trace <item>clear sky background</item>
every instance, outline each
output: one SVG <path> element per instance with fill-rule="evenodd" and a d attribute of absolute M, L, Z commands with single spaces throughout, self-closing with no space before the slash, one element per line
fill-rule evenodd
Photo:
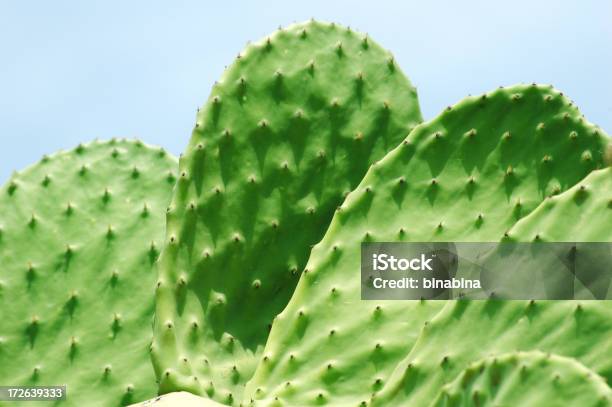
<path fill-rule="evenodd" d="M 434 118 L 443 108 L 469 94 L 479 94 L 498 86 L 524 82 L 552 83 L 574 100 L 587 118 L 612 134 L 612 2 L 606 0 L 420 1 L 358 0 L 160 1 L 113 0 L 97 1 L 0 0 L 0 185 L 6 181 L 11 172 L 37 161 L 43 154 L 69 148 L 94 138 L 138 137 L 150 143 L 163 146 L 178 155 L 187 144 L 198 107 L 207 99 L 212 84 L 249 40 L 258 40 L 280 26 L 312 18 L 340 23 L 369 34 L 376 41 L 394 53 L 397 61 L 418 89 L 424 119 Z"/>

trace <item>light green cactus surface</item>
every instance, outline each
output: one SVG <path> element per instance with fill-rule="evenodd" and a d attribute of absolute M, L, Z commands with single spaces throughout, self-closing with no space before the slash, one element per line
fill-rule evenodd
<path fill-rule="evenodd" d="M 441 303 L 426 301 L 360 301 L 360 243 L 370 241 L 498 241 L 520 219 L 534 210 L 546 198 L 571 188 L 593 170 L 603 167 L 607 138 L 603 131 L 587 122 L 568 99 L 550 86 L 519 85 L 468 98 L 449 108 L 436 118 L 419 126 L 395 149 L 371 168 L 357 189 L 350 194 L 339 209 L 322 241 L 314 249 L 290 303 L 276 319 L 255 375 L 247 386 L 244 401 L 256 405 L 367 405 L 371 395 L 386 386 L 391 372 L 410 350 L 425 323 L 439 311 Z M 481 350 L 475 332 L 488 338 L 487 329 L 480 329 L 475 322 L 493 310 L 487 303 L 459 304 L 455 306 L 474 310 L 473 320 L 462 320 L 460 335 L 440 334 L 431 346 L 432 368 L 442 371 L 443 345 L 459 342 L 467 353 Z M 593 335 L 602 335 L 609 326 L 608 308 L 592 303 L 581 311 L 592 323 Z M 508 329 L 527 311 L 524 303 L 495 305 L 508 313 L 492 321 Z M 541 311 L 557 323 L 576 315 L 575 304 L 562 307 L 545 306 Z M 409 395 L 412 390 L 402 387 L 399 392 Z"/>
<path fill-rule="evenodd" d="M 162 393 L 183 389 L 231 405 L 239 403 L 246 381 L 250 378 L 261 355 L 273 318 L 288 302 L 313 245 L 321 239 L 334 213 L 346 194 L 356 187 L 370 165 L 399 143 L 421 120 L 415 89 L 395 64 L 392 56 L 366 36 L 333 24 L 310 22 L 281 29 L 262 41 L 249 45 L 216 83 L 204 108 L 199 112 L 190 143 L 180 162 L 179 178 L 167 218 L 167 240 L 159 262 L 155 334 L 152 357 Z"/>
<path fill-rule="evenodd" d="M 565 193 L 546 200 L 528 217 L 522 219 L 511 228 L 508 233 L 508 238 L 517 241 L 537 241 L 562 242 L 566 241 L 575 242 L 607 242 L 612 240 L 612 166 L 593 172 Z"/>
<path fill-rule="evenodd" d="M 471 362 L 489 355 L 519 350 L 539 350 L 574 358 L 612 383 L 612 336 L 612 305 L 607 301 L 498 301 L 474 302 L 460 301 L 447 304 L 445 308 L 423 332 L 407 358 L 399 365 L 389 383 L 375 399 L 375 404 L 379 406 L 428 403 L 441 386 L 452 379 Z M 612 241 L 612 228 L 600 225 L 612 225 L 612 169 L 606 168 L 591 173 L 572 188 L 556 197 L 549 198 L 530 214 L 519 221 L 508 233 L 509 238 L 518 241 L 533 241 L 537 234 L 550 241 L 580 241 L 607 242 Z M 586 221 L 588 215 L 596 215 L 597 222 Z"/>
<path fill-rule="evenodd" d="M 509 239 L 528 241 L 533 240 L 547 241 L 592 242 L 612 242 L 612 167 L 592 172 L 592 173 L 569 191 L 544 203 L 528 217 L 521 220 L 509 231 Z M 587 245 L 575 244 L 572 253 L 577 265 L 576 280 L 573 290 L 575 298 L 593 298 L 592 294 L 597 294 L 597 298 L 612 299 L 612 276 L 608 273 L 600 273 L 606 266 L 612 263 L 612 253 L 607 245 Z M 598 270 L 590 270 L 597 266 Z"/>
<path fill-rule="evenodd" d="M 147 146 L 138 141 L 113 140 L 80 145 L 73 150 L 52 155 L 16 174 L 0 190 L 0 363 L 0 381 L 2 385 L 28 386 L 41 385 L 67 385 L 67 400 L 52 404 L 66 406 L 120 406 L 154 396 L 156 392 L 155 378 L 149 360 L 150 332 L 154 309 L 153 292 L 156 277 L 153 265 L 163 240 L 165 208 L 169 203 L 178 165 L 176 159 L 160 149 Z M 41 402 L 22 402 L 18 405 L 40 405 Z"/>
<path fill-rule="evenodd" d="M 375 396 L 372 405 L 377 406 L 404 405 L 429 405 L 443 385 L 455 379 L 470 363 L 488 356 L 514 351 L 539 350 L 573 358 L 605 378 L 609 382 L 612 378 L 612 360 L 608 357 L 612 351 L 612 307 L 605 302 L 591 301 L 578 302 L 570 301 L 510 301 L 487 300 L 483 301 L 459 301 L 449 302 L 440 314 L 426 326 L 407 358 L 400 364 L 383 390 Z"/>
<path fill-rule="evenodd" d="M 553 247 L 549 245 L 541 245 L 538 251 L 535 246 L 519 260 L 518 258 L 504 270 L 494 268 L 487 272 L 484 280 L 494 281 L 502 296 L 504 290 L 516 287 L 523 293 L 528 286 L 532 298 L 612 299 L 612 276 L 609 272 L 609 266 L 612 262 L 612 251 L 609 244 L 591 243 L 612 241 L 612 168 L 608 167 L 604 169 L 594 171 L 576 185 L 562 194 L 548 198 L 528 216 L 518 221 L 508 232 L 504 242 L 564 242 Z M 489 254 L 495 259 L 502 257 L 505 250 L 503 243 L 495 252 Z M 516 273 L 516 268 L 528 270 L 537 270 L 536 275 L 532 273 Z M 565 259 L 565 266 L 558 259 Z M 549 263 L 546 258 L 553 259 Z"/>
<path fill-rule="evenodd" d="M 609 407 L 612 402 L 612 393 L 605 380 L 573 359 L 535 351 L 524 353 L 520 352 L 493 356 L 470 365 L 452 382 L 443 387 L 430 407 L 450 407 L 523 406 L 565 407 L 570 406 L 597 407 Z"/>

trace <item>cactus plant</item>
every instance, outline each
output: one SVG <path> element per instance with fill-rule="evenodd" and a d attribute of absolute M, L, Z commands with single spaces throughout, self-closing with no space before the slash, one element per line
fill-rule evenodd
<path fill-rule="evenodd" d="M 67 385 L 67 400 L 60 405 L 73 406 L 115 406 L 124 405 L 156 394 L 155 380 L 149 358 L 150 329 L 153 313 L 154 262 L 163 239 L 165 209 L 169 201 L 177 167 L 177 160 L 160 149 L 147 146 L 138 141 L 113 140 L 83 144 L 72 150 L 45 157 L 38 163 L 13 176 L 0 190 L 0 306 L 3 311 L 0 323 L 0 376 L 4 385 Z M 38 401 L 19 405 L 39 405 Z"/>
<path fill-rule="evenodd" d="M 593 172 L 569 191 L 544 203 L 528 217 L 518 222 L 509 232 L 509 239 L 516 241 L 537 241 L 608 242 L 612 240 L 610 229 L 612 222 L 612 167 Z M 612 279 L 609 273 L 601 273 L 601 269 L 612 262 L 612 254 L 607 245 L 573 244 L 570 248 L 578 266 L 576 271 L 576 280 L 573 291 L 576 298 L 592 298 L 594 294 L 599 298 L 612 299 Z M 571 222 L 563 221 L 570 218 Z"/>
<path fill-rule="evenodd" d="M 390 54 L 368 38 L 345 27 L 312 21 L 283 28 L 261 41 L 247 46 L 225 72 L 197 117 L 191 139 L 175 176 L 177 161 L 165 152 L 130 140 L 97 141 L 47 157 L 13 177 L 0 191 L 0 309 L 6 310 L 0 322 L 0 376 L 22 386 L 67 384 L 68 398 L 62 405 L 116 406 L 171 392 L 141 405 L 187 403 L 210 406 L 409 405 L 437 407 L 471 405 L 610 405 L 612 374 L 612 306 L 598 301 L 361 301 L 360 243 L 380 241 L 611 241 L 612 205 L 612 147 L 603 131 L 587 122 L 569 99 L 551 87 L 532 84 L 499 89 L 458 103 L 423 125 L 415 91 Z M 571 294 L 612 298 L 610 276 L 577 273 Z M 573 256 L 582 261 L 611 255 L 607 247 L 602 250 L 572 244 Z"/>
<path fill-rule="evenodd" d="M 375 405 L 426 403 L 442 385 L 450 380 L 469 363 L 487 355 L 516 350 L 531 350 L 536 349 L 578 359 L 584 365 L 604 377 L 608 383 L 612 383 L 612 360 L 608 357 L 612 351 L 612 339 L 609 334 L 612 330 L 612 308 L 607 301 L 506 301 L 462 302 L 449 303 L 441 313 L 422 333 L 418 342 L 407 357 L 397 368 L 387 387 L 377 396 Z M 612 241 L 612 230 L 604 225 L 612 225 L 612 206 L 610 200 L 612 169 L 606 168 L 591 173 L 577 185 L 556 197 L 548 199 L 529 215 L 522 219 L 508 231 L 508 239 L 519 241 L 532 241 L 537 233 L 548 241 L 582 241 L 607 242 Z M 577 220 L 587 216 L 596 216 L 597 222 L 563 222 L 568 215 Z M 448 363 L 436 364 L 436 355 L 444 354 Z M 447 338 L 469 338 L 469 341 L 445 342 Z M 471 332 L 486 332 L 486 335 L 470 335 Z"/>
<path fill-rule="evenodd" d="M 494 291 L 503 295 L 503 291 L 519 287 L 520 292 L 524 292 L 527 286 L 533 294 L 531 298 L 612 299 L 612 277 L 608 271 L 608 266 L 612 261 L 612 252 L 609 245 L 601 242 L 609 242 L 612 238 L 610 227 L 612 220 L 612 168 L 607 168 L 594 171 L 565 193 L 547 199 L 527 217 L 520 220 L 509 230 L 504 242 L 565 242 L 554 246 L 543 244 L 538 251 L 534 245 L 528 253 L 521 253 L 521 257 L 516 259 L 520 264 L 510 264 L 506 272 L 495 268 L 486 272 L 480 277 L 490 285 L 495 284 Z M 504 243 L 497 249 L 484 258 L 492 258 L 494 263 L 504 256 Z M 537 270 L 537 279 L 530 273 L 516 273 L 515 268 L 527 270 Z M 547 264 L 543 256 L 548 256 L 553 260 Z M 569 259 L 565 266 L 558 259 Z"/>
<path fill-rule="evenodd" d="M 612 401 L 612 390 L 602 378 L 573 359 L 534 351 L 504 354 L 487 358 L 470 365 L 452 382 L 442 388 L 431 407 L 496 406 L 536 406 L 559 407 L 571 406 L 600 407 L 609 406 Z"/>
<path fill-rule="evenodd" d="M 287 304 L 312 246 L 322 237 L 336 208 L 348 192 L 356 187 L 369 166 L 402 140 L 421 120 L 415 90 L 396 65 L 392 56 L 367 37 L 340 26 L 312 21 L 281 29 L 262 41 L 249 45 L 238 57 L 215 86 L 207 103 L 199 113 L 190 143 L 180 162 L 180 174 L 167 218 L 167 240 L 159 262 L 155 334 L 152 357 L 162 393 L 179 390 L 187 390 L 230 405 L 240 401 L 245 383 L 251 376 L 259 359 L 273 318 Z"/>
<path fill-rule="evenodd" d="M 371 394 L 384 387 L 392 370 L 411 349 L 423 324 L 439 310 L 440 304 L 434 302 L 360 301 L 360 243 L 370 241 L 497 241 L 520 219 L 535 209 L 546 197 L 560 193 L 575 185 L 591 171 L 604 166 L 604 153 L 608 140 L 603 131 L 585 121 L 571 101 L 551 87 L 533 84 L 502 88 L 480 96 L 470 97 L 447 109 L 438 117 L 415 128 L 399 146 L 371 167 L 357 189 L 350 194 L 339 209 L 323 239 L 314 249 L 292 299 L 276 320 L 258 368 L 245 393 L 245 400 L 261 406 L 276 400 L 278 405 L 367 404 Z M 428 349 L 440 351 L 445 343 L 453 343 L 473 332 L 488 332 L 462 320 L 462 335 L 442 335 Z M 526 307 L 521 303 L 498 306 L 512 311 L 498 323 L 508 327 Z M 602 325 L 593 325 L 594 333 L 603 334 L 608 310 L 592 304 L 595 319 Z M 574 314 L 574 304 L 559 308 L 551 307 L 556 321 Z M 479 346 L 469 338 L 462 343 L 468 353 Z M 474 304 L 473 308 L 485 307 L 485 311 L 473 313 L 474 320 L 482 317 L 490 306 Z M 430 364 L 441 370 L 437 358 Z M 592 312 L 585 307 L 585 316 Z"/>
<path fill-rule="evenodd" d="M 606 242 L 612 240 L 612 231 L 610 227 L 612 219 L 612 166 L 600 170 L 594 171 L 565 193 L 548 199 L 543 203 L 527 217 L 517 222 L 508 232 L 508 240 L 515 241 L 539 241 L 560 242 L 564 241 L 581 242 Z M 570 218 L 571 222 L 563 221 Z"/>
<path fill-rule="evenodd" d="M 582 303 L 571 301 L 509 301 L 488 300 L 484 301 L 450 301 L 437 317 L 424 328 L 417 342 L 407 357 L 398 367 L 383 390 L 373 398 L 372 406 L 405 405 L 428 405 L 442 386 L 455 378 L 472 362 L 488 356 L 514 351 L 539 350 L 573 358 L 604 377 L 609 383 L 612 378 L 612 360 L 608 357 L 612 351 L 612 340 L 609 334 L 612 329 L 612 308 L 606 302 L 588 301 Z M 474 336 L 474 332 L 482 333 Z"/>

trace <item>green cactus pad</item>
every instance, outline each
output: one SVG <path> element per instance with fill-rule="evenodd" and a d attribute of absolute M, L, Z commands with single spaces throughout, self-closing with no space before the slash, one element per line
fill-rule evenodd
<path fill-rule="evenodd" d="M 612 166 L 591 173 L 583 180 L 566 192 L 558 196 L 552 197 L 544 202 L 527 217 L 520 220 L 508 231 L 508 238 L 515 241 L 544 241 L 557 242 L 562 241 L 585 242 L 605 242 L 612 241 Z"/>
<path fill-rule="evenodd" d="M 0 307 L 3 311 L 0 327 L 0 385 L 67 385 L 67 399 L 61 406 L 120 406 L 154 396 L 156 392 L 155 379 L 149 357 L 150 332 L 154 308 L 153 293 L 156 277 L 153 265 L 163 240 L 165 209 L 169 203 L 178 165 L 176 159 L 160 149 L 147 146 L 137 141 L 114 140 L 80 145 L 73 150 L 45 157 L 38 163 L 13 176 L 0 192 Z M 19 405 L 40 405 L 39 401 Z"/>
<path fill-rule="evenodd" d="M 548 198 L 528 216 L 517 222 L 508 232 L 505 242 L 567 242 L 563 244 L 556 244 L 552 249 L 550 245 L 542 245 L 555 259 L 573 259 L 566 271 L 572 273 L 571 279 L 558 268 L 560 263 L 556 260 L 546 266 L 539 256 L 525 256 L 520 267 L 539 271 L 536 279 L 526 273 L 513 273 L 513 267 L 509 267 L 505 273 L 494 270 L 488 273 L 487 278 L 493 281 L 503 294 L 503 290 L 518 287 L 531 287 L 532 292 L 541 295 L 556 295 L 555 298 L 596 299 L 612 299 L 612 275 L 608 272 L 609 264 L 612 264 L 612 252 L 609 245 L 589 242 L 612 242 L 612 168 L 607 168 L 594 171 L 572 188 L 562 194 Z M 492 257 L 501 256 L 504 250 L 500 249 L 490 254 Z M 533 298 L 539 298 L 537 294 Z"/>
<path fill-rule="evenodd" d="M 527 351 L 535 349 L 574 358 L 606 379 L 609 383 L 612 378 L 612 360 L 609 356 L 612 351 L 612 307 L 605 302 L 593 301 L 576 302 L 572 301 L 508 301 L 488 300 L 484 301 L 456 301 L 449 303 L 423 331 L 409 355 L 397 368 L 386 387 L 374 399 L 373 406 L 404 405 L 428 405 L 442 386 L 452 380 L 472 362 L 493 355 L 514 351 Z"/>
<path fill-rule="evenodd" d="M 544 406 L 553 407 L 579 406 L 584 407 L 609 407 L 612 402 L 612 391 L 603 379 L 573 359 L 534 351 L 525 353 L 513 353 L 490 357 L 470 365 L 452 382 L 442 388 L 431 407 L 507 406 L 538 407 Z"/>
<path fill-rule="evenodd" d="M 360 301 L 360 243 L 370 241 L 498 241 L 517 220 L 531 212 L 547 197 L 571 188 L 593 170 L 604 166 L 604 153 L 608 140 L 601 130 L 586 122 L 570 100 L 549 86 L 519 85 L 466 99 L 450 107 L 434 120 L 419 126 L 400 145 L 372 167 L 358 187 L 341 206 L 323 240 L 315 247 L 291 301 L 275 322 L 261 362 L 253 379 L 248 385 L 245 400 L 262 400 L 255 405 L 266 405 L 278 398 L 279 405 L 348 404 L 366 403 L 372 393 L 384 386 L 392 370 L 409 351 L 423 324 L 442 306 L 436 302 L 376 301 Z"/>
<path fill-rule="evenodd" d="M 570 190 L 559 196 L 549 199 L 534 211 L 530 216 L 520 220 L 509 232 L 509 238 L 518 241 L 539 241 L 608 242 L 612 241 L 612 168 L 607 168 L 593 172 Z M 575 244 L 572 254 L 582 266 L 576 272 L 577 281 L 573 288 L 575 298 L 592 299 L 591 293 L 597 294 L 597 298 L 612 299 L 612 281 L 610 273 L 590 272 L 591 267 L 599 264 L 600 270 L 607 265 L 612 264 L 612 254 L 607 245 L 585 245 Z"/>
<path fill-rule="evenodd" d="M 612 384 L 612 360 L 609 356 L 612 351 L 612 308 L 607 301 L 543 301 L 537 302 L 509 301 L 459 302 L 449 304 L 423 332 L 408 357 L 399 365 L 389 383 L 375 399 L 382 406 L 407 403 L 418 405 L 429 402 L 437 390 L 471 362 L 488 355 L 518 350 L 530 350 L 537 349 L 579 359 L 586 366 L 604 377 L 608 382 Z M 611 186 L 612 178 L 612 169 L 606 168 L 591 173 L 576 185 L 558 196 L 547 199 L 529 215 L 523 218 L 507 232 L 507 240 L 530 241 L 539 239 L 553 241 L 586 241 L 603 242 L 612 241 L 612 228 L 600 226 L 612 224 Z M 446 357 L 448 363 L 440 364 L 435 362 L 441 353 Z M 447 338 L 465 338 L 446 343 Z M 473 332 L 484 333 L 474 337 Z"/>
<path fill-rule="evenodd" d="M 310 22 L 291 26 L 247 47 L 214 87 L 207 103 L 199 113 L 191 141 L 180 163 L 180 174 L 168 217 L 166 245 L 160 257 L 153 362 L 160 381 L 160 393 L 185 389 L 230 405 L 239 402 L 246 382 L 250 378 L 261 355 L 273 318 L 288 302 L 313 245 L 321 239 L 336 209 L 347 193 L 356 187 L 370 165 L 399 143 L 421 120 L 415 89 L 395 64 L 392 56 L 367 37 L 338 25 Z"/>

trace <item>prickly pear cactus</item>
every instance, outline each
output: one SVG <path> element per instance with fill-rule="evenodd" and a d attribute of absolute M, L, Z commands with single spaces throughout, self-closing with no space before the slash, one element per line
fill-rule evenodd
<path fill-rule="evenodd" d="M 508 240 L 517 241 L 540 241 L 561 242 L 565 241 L 580 242 L 603 242 L 612 241 L 612 166 L 607 168 L 592 172 L 583 180 L 566 192 L 560 195 L 552 197 L 541 204 L 530 216 L 520 220 L 508 231 Z"/>
<path fill-rule="evenodd" d="M 612 261 L 612 251 L 609 245 L 589 242 L 612 242 L 612 168 L 608 168 L 594 171 L 576 185 L 562 194 L 548 198 L 528 216 L 520 220 L 507 232 L 504 242 L 566 242 L 553 247 L 545 246 L 541 249 L 548 251 L 550 256 L 555 258 L 550 267 L 543 264 L 541 253 L 532 257 L 528 254 L 523 258 L 519 267 L 538 271 L 537 279 L 526 273 L 514 273 L 512 266 L 504 273 L 494 269 L 481 276 L 482 280 L 495 283 L 495 293 L 516 287 L 531 287 L 534 298 L 551 298 L 541 296 L 553 295 L 557 298 L 596 299 L 612 299 L 612 275 L 607 270 Z M 572 259 L 571 264 L 567 264 L 566 274 L 559 269 L 558 259 Z M 494 258 L 501 256 L 504 251 L 503 246 L 489 255 Z"/>
<path fill-rule="evenodd" d="M 367 404 L 370 396 L 385 385 L 393 369 L 409 351 L 423 326 L 441 307 L 440 302 L 360 301 L 360 243 L 366 241 L 497 241 L 521 218 L 533 211 L 544 199 L 572 187 L 593 170 L 604 166 L 604 151 L 608 140 L 601 130 L 586 122 L 569 100 L 550 86 L 519 85 L 468 98 L 449 108 L 435 119 L 419 126 L 395 149 L 371 168 L 357 189 L 350 194 L 339 209 L 322 241 L 314 249 L 292 299 L 276 320 L 256 373 L 247 386 L 245 400 L 257 405 L 314 405 Z M 470 333 L 488 331 L 475 329 L 462 321 L 463 336 L 443 335 L 438 339 L 452 343 Z M 601 322 L 606 327 L 605 310 L 600 310 Z"/>
<path fill-rule="evenodd" d="M 609 384 L 612 379 L 612 361 L 609 356 L 612 351 L 612 339 L 610 335 L 612 328 L 612 308 L 606 302 L 590 301 L 581 302 L 567 301 L 508 301 L 489 300 L 485 301 L 459 301 L 449 302 L 441 313 L 425 327 L 409 355 L 398 367 L 384 389 L 374 397 L 373 406 L 404 405 L 428 405 L 442 386 L 456 378 L 471 362 L 490 356 L 513 351 L 538 350 L 573 358 L 605 378 Z"/>
<path fill-rule="evenodd" d="M 612 352 L 612 308 L 608 301 L 499 301 L 475 302 L 461 301 L 447 304 L 443 311 L 427 326 L 407 358 L 398 366 L 388 384 L 375 399 L 373 405 L 418 405 L 429 402 L 440 387 L 452 379 L 471 362 L 489 355 L 518 350 L 539 350 L 574 358 L 612 383 L 612 360 L 609 356 Z M 606 242 L 612 241 L 612 229 L 599 226 L 612 224 L 611 185 L 612 169 L 606 168 L 592 173 L 568 191 L 544 201 L 539 207 L 509 230 L 507 239 L 518 241 L 532 241 L 539 235 L 550 241 L 583 241 Z M 473 332 L 487 333 L 475 336 Z M 463 338 L 456 340 L 448 341 L 448 338 Z M 597 222 L 587 221 L 596 218 Z"/>
<path fill-rule="evenodd" d="M 537 241 L 612 242 L 612 166 L 608 168 L 593 172 L 578 184 L 564 194 L 551 198 L 538 207 L 530 216 L 519 221 L 509 232 L 509 239 L 517 241 Z M 575 270 L 577 280 L 573 288 L 575 298 L 593 298 L 591 294 L 596 294 L 598 298 L 612 299 L 612 279 L 609 273 L 601 274 L 600 270 L 607 265 L 612 264 L 612 254 L 607 245 L 582 245 L 578 243 L 572 246 L 572 255 L 578 264 L 584 265 Z M 599 270 L 590 270 L 597 266 Z"/>
<path fill-rule="evenodd" d="M 312 246 L 321 239 L 335 210 L 347 193 L 356 187 L 369 166 L 401 141 L 421 120 L 415 90 L 396 65 L 391 55 L 365 36 L 333 24 L 311 22 L 291 26 L 247 47 L 214 87 L 207 103 L 199 113 L 190 143 L 180 163 L 179 179 L 167 218 L 167 239 L 159 264 L 155 334 L 152 356 L 162 393 L 184 389 L 231 405 L 240 401 L 245 383 L 251 376 L 259 359 L 274 316 L 285 306 L 294 289 Z"/>
<path fill-rule="evenodd" d="M 606 407 L 612 403 L 612 390 L 602 378 L 573 359 L 534 351 L 525 353 L 519 352 L 490 357 L 472 364 L 463 371 L 454 381 L 443 387 L 430 407 L 503 406 L 537 406 L 558 407 L 573 406 L 596 407 Z"/>
<path fill-rule="evenodd" d="M 116 141 L 82 144 L 71 151 L 57 153 L 15 175 L 0 190 L 0 308 L 3 312 L 0 324 L 0 378 L 3 385 L 67 385 L 67 399 L 61 406 L 120 406 L 154 396 L 156 392 L 155 379 L 149 360 L 150 331 L 154 307 L 152 295 L 156 278 L 153 265 L 163 240 L 165 209 L 169 202 L 177 168 L 177 160 L 161 150 L 135 141 Z"/>

